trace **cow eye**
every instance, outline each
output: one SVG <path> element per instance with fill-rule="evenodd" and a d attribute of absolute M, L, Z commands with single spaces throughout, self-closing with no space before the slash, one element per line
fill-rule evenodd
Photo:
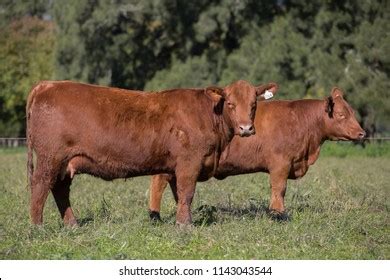
<path fill-rule="evenodd" d="M 227 104 L 230 109 L 233 109 L 237 106 L 231 102 L 228 101 Z"/>
<path fill-rule="evenodd" d="M 347 117 L 342 113 L 337 113 L 337 117 L 340 119 L 344 119 Z"/>

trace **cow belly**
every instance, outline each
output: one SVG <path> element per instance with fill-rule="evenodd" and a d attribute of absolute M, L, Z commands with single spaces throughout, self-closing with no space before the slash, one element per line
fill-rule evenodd
<path fill-rule="evenodd" d="M 77 156 L 73 157 L 63 169 L 62 174 L 63 179 L 67 175 L 73 178 L 77 174 L 81 174 L 83 173 L 92 175 L 101 178 L 105 180 L 112 180 L 116 178 L 125 178 L 128 173 L 126 167 L 118 162 L 110 161 L 103 162 L 99 162 L 90 157 L 84 156 Z"/>
<path fill-rule="evenodd" d="M 69 175 L 72 179 L 76 174 L 89 174 L 93 176 L 101 178 L 108 181 L 119 178 L 126 178 L 138 176 L 154 174 L 159 173 L 169 173 L 170 170 L 166 170 L 165 168 L 160 168 L 156 165 L 153 169 L 151 168 L 147 168 L 146 169 L 144 165 L 141 171 L 136 165 L 133 166 L 127 163 L 108 159 L 104 160 L 97 160 L 87 156 L 76 156 L 71 159 L 66 166 L 63 167 L 62 174 L 62 178 Z"/>

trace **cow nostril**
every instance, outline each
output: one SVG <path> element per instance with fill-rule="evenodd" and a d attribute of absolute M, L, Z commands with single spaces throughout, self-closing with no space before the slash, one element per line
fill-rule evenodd
<path fill-rule="evenodd" d="M 239 126 L 240 130 L 240 134 L 243 136 L 246 136 L 253 135 L 255 132 L 254 126 L 252 124 L 250 125 L 241 125 Z"/>
<path fill-rule="evenodd" d="M 254 129 L 253 126 L 254 125 L 242 125 L 240 126 L 239 126 L 241 131 L 252 131 Z"/>
<path fill-rule="evenodd" d="M 362 139 L 365 137 L 366 133 L 364 131 L 359 133 L 359 138 Z"/>

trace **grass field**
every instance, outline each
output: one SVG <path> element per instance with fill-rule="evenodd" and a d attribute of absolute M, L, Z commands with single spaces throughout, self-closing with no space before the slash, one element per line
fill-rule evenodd
<path fill-rule="evenodd" d="M 193 207 L 195 226 L 184 230 L 175 226 L 175 205 L 170 192 L 166 192 L 162 209 L 163 223 L 151 224 L 147 214 L 149 177 L 144 177 L 108 182 L 85 175 L 77 176 L 72 186 L 71 199 L 81 227 L 71 229 L 63 227 L 51 195 L 45 207 L 43 228 L 31 226 L 29 220 L 29 191 L 26 186 L 25 157 L 24 149 L 0 151 L 0 259 L 390 259 L 390 215 L 389 184 L 390 164 L 389 145 L 363 148 L 349 144 L 324 146 L 324 153 L 303 179 L 289 182 L 285 203 L 291 220 L 282 222 L 272 220 L 266 213 L 269 198 L 268 175 L 259 174 L 231 177 L 220 182 L 214 179 L 198 185 Z"/>

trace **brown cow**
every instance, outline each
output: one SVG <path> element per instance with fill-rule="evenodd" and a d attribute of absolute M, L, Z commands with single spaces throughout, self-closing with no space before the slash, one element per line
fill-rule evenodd
<path fill-rule="evenodd" d="M 338 88 L 334 88 L 329 97 L 324 100 L 305 100 L 258 102 L 255 121 L 256 135 L 245 139 L 235 137 L 222 154 L 219 165 L 214 177 L 218 179 L 223 179 L 227 176 L 258 172 L 265 172 L 270 174 L 271 194 L 270 211 L 278 217 L 282 217 L 285 210 L 284 200 L 287 184 L 287 179 L 296 179 L 304 176 L 310 165 L 314 164 L 319 155 L 321 144 L 326 140 L 355 140 L 364 138 L 365 133 L 358 123 L 350 106 L 344 99 L 342 91 Z M 172 175 L 162 174 L 153 176 L 150 188 L 150 215 L 152 219 L 160 219 L 160 205 L 163 192 L 169 182 L 174 195 L 177 202 L 176 187 L 176 179 Z"/>
<path fill-rule="evenodd" d="M 97 86 L 66 81 L 57 82 L 41 82 L 30 92 L 27 105 L 28 153 L 28 171 L 31 188 L 31 219 L 34 224 L 41 224 L 43 208 L 50 189 L 65 224 L 73 225 L 77 223 L 72 210 L 69 199 L 70 186 L 74 175 L 78 173 L 85 173 L 108 180 L 163 173 L 174 174 L 177 179 L 178 205 L 176 220 L 180 224 L 191 223 L 190 207 L 197 180 L 206 180 L 213 175 L 219 161 L 220 154 L 235 135 L 246 136 L 254 134 L 253 121 L 256 109 L 256 98 L 263 96 L 266 90 L 275 90 L 275 84 L 270 84 L 256 88 L 244 81 L 235 82 L 224 89 L 213 87 L 202 89 L 176 89 L 146 94 L 142 92 Z M 36 171 L 33 170 L 33 149 L 37 155 Z"/>

